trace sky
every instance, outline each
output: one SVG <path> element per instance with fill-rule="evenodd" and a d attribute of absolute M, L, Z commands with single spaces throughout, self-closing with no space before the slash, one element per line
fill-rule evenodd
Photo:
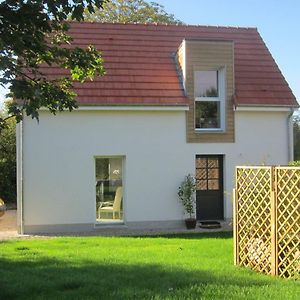
<path fill-rule="evenodd" d="M 300 102 L 300 4 L 300 0 L 184 0 L 152 0 L 164 6 L 166 11 L 175 15 L 175 17 L 187 24 L 196 25 L 211 25 L 228 26 L 251 27 L 256 27 L 264 40 L 268 48 L 299 102 Z M 0 88 L 0 107 L 2 104 L 7 90 Z"/>

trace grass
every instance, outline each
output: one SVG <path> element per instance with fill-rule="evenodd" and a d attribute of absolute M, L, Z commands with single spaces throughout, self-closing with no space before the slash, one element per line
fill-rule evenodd
<path fill-rule="evenodd" d="M 299 299 L 300 289 L 299 282 L 272 277 L 256 273 L 250 270 L 233 266 L 232 250 L 233 248 L 231 235 L 227 233 L 212 233 L 208 234 L 190 234 L 159 237 L 102 237 L 56 238 L 40 240 L 4 241 L 0 242 L 0 299 L 178 299 L 289 299 Z"/>

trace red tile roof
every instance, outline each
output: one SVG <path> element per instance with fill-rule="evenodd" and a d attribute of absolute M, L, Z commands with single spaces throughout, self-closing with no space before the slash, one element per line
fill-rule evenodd
<path fill-rule="evenodd" d="M 73 45 L 80 46 L 95 45 L 97 49 L 102 51 L 105 62 L 105 66 L 107 73 L 104 77 L 98 77 L 92 82 L 87 82 L 83 84 L 75 83 L 76 91 L 78 95 L 77 100 L 80 105 L 177 105 L 188 104 L 176 68 L 174 56 L 183 39 L 226 40 L 232 40 L 234 44 L 235 94 L 235 103 L 239 105 L 298 106 L 297 101 L 258 32 L 255 28 L 245 28 L 202 26 L 139 24 L 75 23 L 71 25 L 70 33 L 74 40 Z M 52 67 L 46 67 L 44 71 L 55 76 L 67 73 Z"/>

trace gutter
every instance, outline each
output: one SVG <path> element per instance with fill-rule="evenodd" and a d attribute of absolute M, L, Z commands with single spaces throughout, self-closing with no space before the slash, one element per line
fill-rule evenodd
<path fill-rule="evenodd" d="M 167 105 L 97 105 L 99 106 L 91 105 L 84 105 L 79 106 L 75 109 L 72 111 L 188 111 L 189 107 L 188 102 L 187 104 Z M 41 111 L 48 111 L 48 109 L 44 107 L 40 108 Z M 64 111 L 68 111 L 67 109 Z"/>
<path fill-rule="evenodd" d="M 240 111 L 259 112 L 291 112 L 292 110 L 292 114 L 293 114 L 295 107 L 293 106 L 289 106 L 271 105 L 273 106 L 267 105 L 239 105 L 235 104 L 234 106 L 234 110 L 236 111 Z"/>

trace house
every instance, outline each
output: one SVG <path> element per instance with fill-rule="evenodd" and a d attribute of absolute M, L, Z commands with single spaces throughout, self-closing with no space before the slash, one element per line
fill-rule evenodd
<path fill-rule="evenodd" d="M 93 43 L 103 53 L 107 75 L 85 84 L 75 84 L 79 109 L 72 112 L 63 112 L 53 116 L 45 110 L 40 110 L 40 123 L 26 117 L 17 129 L 19 230 L 24 233 L 90 231 L 107 226 L 122 226 L 130 228 L 169 228 L 183 226 L 183 211 L 177 197 L 178 187 L 188 173 L 195 174 L 197 181 L 197 220 L 230 220 L 232 216 L 232 192 L 235 166 L 249 164 L 286 164 L 293 159 L 292 148 L 292 114 L 298 103 L 256 28 L 240 28 L 199 26 L 127 24 L 71 23 L 71 32 L 76 45 L 85 46 Z M 66 71 L 46 66 L 43 71 L 52 76 L 58 76 Z"/>

